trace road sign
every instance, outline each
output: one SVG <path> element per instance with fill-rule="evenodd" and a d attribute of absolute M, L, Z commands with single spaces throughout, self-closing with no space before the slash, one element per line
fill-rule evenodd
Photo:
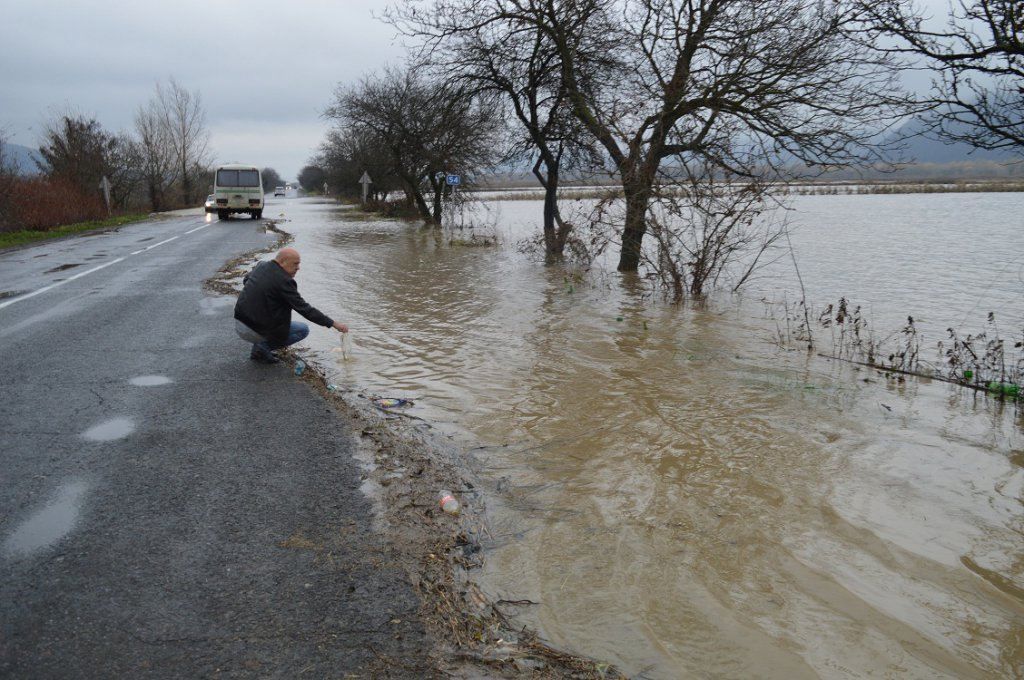
<path fill-rule="evenodd" d="M 446 181 L 449 186 L 457 186 L 461 184 L 461 176 L 457 174 L 446 174 Z"/>
<path fill-rule="evenodd" d="M 369 184 L 373 183 L 370 177 L 365 170 L 359 181 L 362 186 L 362 202 L 366 204 Z"/>

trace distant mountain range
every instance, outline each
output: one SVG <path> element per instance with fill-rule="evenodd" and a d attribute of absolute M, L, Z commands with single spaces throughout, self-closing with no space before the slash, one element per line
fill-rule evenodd
<path fill-rule="evenodd" d="M 38 150 L 18 144 L 3 144 L 2 147 L 4 156 L 8 158 L 19 174 L 26 175 L 38 174 L 39 170 L 35 160 L 40 158 Z"/>
<path fill-rule="evenodd" d="M 935 164 L 990 161 L 1003 162 L 1013 159 L 1013 155 L 1006 151 L 992 151 L 981 149 L 976 149 L 965 143 L 960 142 L 948 144 L 923 136 L 927 126 L 922 120 L 915 118 L 903 126 L 895 135 L 905 138 L 903 155 L 913 163 L 931 163 Z M 961 126 L 966 131 L 966 126 Z"/>
<path fill-rule="evenodd" d="M 919 118 L 906 123 L 895 135 L 909 137 L 903 142 L 904 149 L 901 155 L 913 164 L 937 165 L 952 164 L 973 164 L 980 166 L 973 171 L 968 172 L 968 168 L 951 167 L 947 170 L 954 174 L 961 172 L 972 174 L 990 172 L 989 166 L 998 171 L 997 164 L 1013 160 L 1015 156 L 1005 151 L 990 151 L 974 148 L 964 143 L 947 144 L 920 134 L 926 129 L 924 124 Z M 36 161 L 40 157 L 37 149 L 17 144 L 5 144 L 1 147 L 21 175 L 37 174 L 39 170 Z M 510 176 L 521 175 L 527 179 L 533 179 L 528 168 L 506 168 L 497 172 L 496 176 Z M 934 174 L 939 168 L 929 168 L 929 172 Z"/>

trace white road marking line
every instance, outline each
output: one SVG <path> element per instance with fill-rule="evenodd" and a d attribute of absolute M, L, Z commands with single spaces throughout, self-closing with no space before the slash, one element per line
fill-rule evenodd
<path fill-rule="evenodd" d="M 143 251 L 147 251 L 154 248 L 159 246 L 170 242 L 176 240 L 180 236 L 175 236 L 165 240 L 149 246 L 143 249 Z"/>
<path fill-rule="evenodd" d="M 151 245 L 139 250 L 130 253 L 130 255 L 136 255 L 172 241 L 180 237 L 178 235 L 173 237 L 165 240 Z M 185 233 L 191 233 L 190 231 Z"/>
<path fill-rule="evenodd" d="M 125 257 L 121 257 L 83 272 L 74 275 L 64 280 L 49 285 L 32 292 L 25 294 L 2 303 L 0 303 L 0 309 L 5 308 L 17 302 L 31 298 L 74 280 L 103 269 L 117 263 L 124 261 Z M 178 235 L 131 253 L 128 256 L 133 256 L 178 239 L 182 235 Z M 209 224 L 204 224 L 201 226 L 186 232 L 184 235 L 190 234 L 201 229 L 206 228 Z"/>
<path fill-rule="evenodd" d="M 0 303 L 0 310 L 15 303 L 31 298 L 82 277 L 123 261 L 125 258 L 122 257 L 74 275 L 64 280 L 49 285 L 27 294 L 17 297 L 6 302 Z"/>

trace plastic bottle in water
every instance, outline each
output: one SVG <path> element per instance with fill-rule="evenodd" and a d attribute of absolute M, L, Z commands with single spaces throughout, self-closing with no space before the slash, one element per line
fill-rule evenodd
<path fill-rule="evenodd" d="M 344 359 L 350 358 L 352 351 L 352 340 L 351 331 L 340 334 L 342 335 L 342 355 Z"/>
<path fill-rule="evenodd" d="M 458 514 L 460 510 L 460 505 L 457 499 L 453 496 L 451 492 L 447 490 L 442 490 L 439 494 L 439 507 L 445 512 L 451 514 Z"/>
<path fill-rule="evenodd" d="M 299 358 L 295 363 L 294 370 L 296 376 L 301 376 L 305 370 L 306 364 Z"/>

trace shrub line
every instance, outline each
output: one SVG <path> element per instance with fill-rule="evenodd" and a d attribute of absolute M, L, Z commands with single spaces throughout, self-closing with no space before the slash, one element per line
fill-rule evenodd
<path fill-rule="evenodd" d="M 82 234 L 88 232 L 122 226 L 126 224 L 142 221 L 149 217 L 149 213 L 136 213 L 132 214 L 116 216 L 102 220 L 95 220 L 60 226 L 46 230 L 22 230 L 10 232 L 0 232 L 0 249 L 9 249 L 33 243 L 37 241 Z"/>

